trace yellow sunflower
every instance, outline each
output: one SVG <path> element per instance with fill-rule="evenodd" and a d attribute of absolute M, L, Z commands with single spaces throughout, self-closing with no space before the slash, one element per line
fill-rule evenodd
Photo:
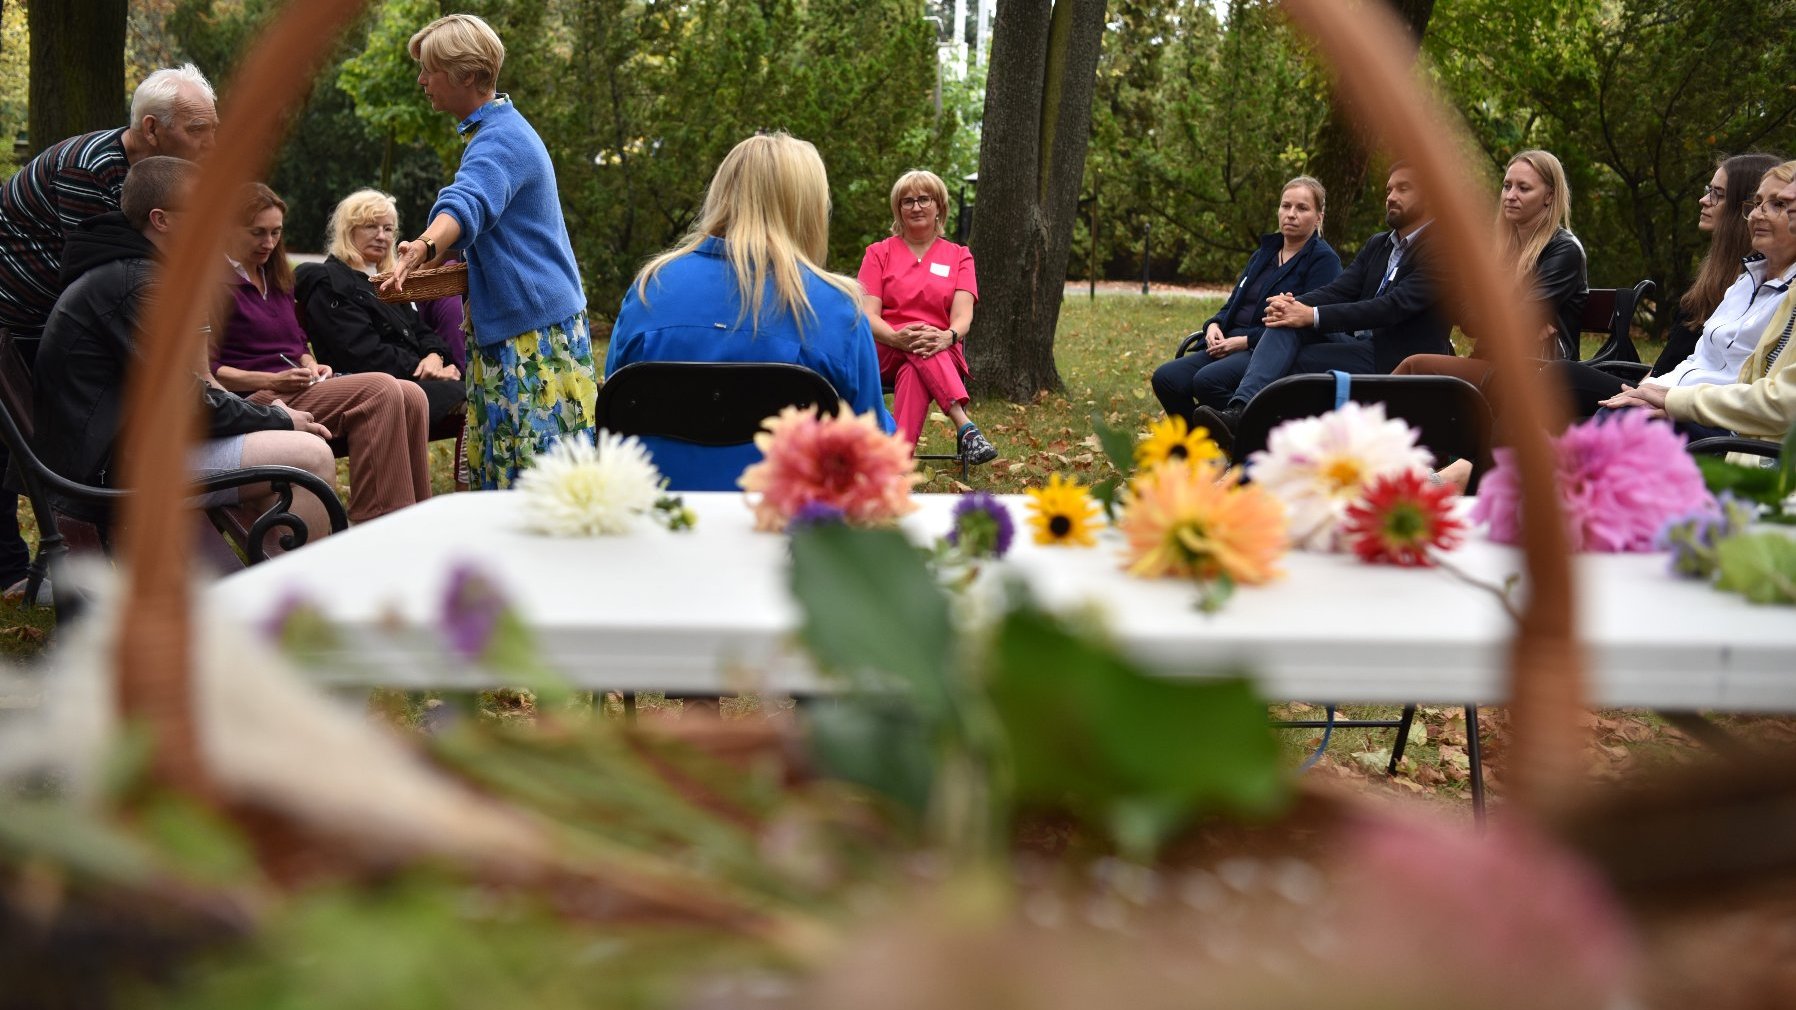
<path fill-rule="evenodd" d="M 1199 427 L 1188 430 L 1185 418 L 1178 416 L 1170 416 L 1151 425 L 1146 437 L 1138 441 L 1135 447 L 1135 463 L 1138 471 L 1146 471 L 1170 460 L 1180 460 L 1195 464 L 1199 462 L 1222 459 L 1223 455 L 1219 447 L 1210 437 L 1207 428 Z"/>
<path fill-rule="evenodd" d="M 1177 576 L 1209 581 L 1225 576 L 1237 584 L 1250 585 L 1266 582 L 1280 574 L 1275 564 L 1287 548 L 1286 522 L 1282 503 L 1259 487 L 1238 485 L 1235 472 L 1213 462 L 1190 464 L 1175 461 L 1138 475 L 1131 484 L 1128 506 L 1119 526 L 1128 540 L 1127 566 L 1129 573 L 1146 578 Z"/>
<path fill-rule="evenodd" d="M 1053 473 L 1046 488 L 1033 488 L 1026 490 L 1029 497 L 1029 521 L 1034 531 L 1034 539 L 1037 544 L 1095 546 L 1094 526 L 1099 508 L 1083 485 Z"/>

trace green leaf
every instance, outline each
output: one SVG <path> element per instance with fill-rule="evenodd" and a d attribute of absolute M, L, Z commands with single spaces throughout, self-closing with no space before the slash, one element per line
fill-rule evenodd
<path fill-rule="evenodd" d="M 1107 425 L 1101 412 L 1094 412 L 1091 417 L 1093 429 L 1106 455 L 1119 472 L 1125 475 L 1132 473 L 1134 468 L 1134 439 L 1127 431 Z"/>
<path fill-rule="evenodd" d="M 824 777 L 860 785 L 886 796 L 921 818 L 928 808 L 931 790 L 936 776 L 936 759 L 929 728 L 911 707 L 865 696 L 821 702 L 807 712 L 808 735 L 813 758 Z"/>
<path fill-rule="evenodd" d="M 1724 457 L 1706 455 L 1695 458 L 1708 490 L 1717 495 L 1727 491 L 1739 498 L 1761 504 L 1775 506 L 1784 496 L 1778 492 L 1779 475 L 1776 471 L 1754 466 L 1745 466 L 1729 462 Z"/>
<path fill-rule="evenodd" d="M 1286 781 L 1278 766 L 1278 750 L 1267 726 L 1265 705 L 1240 675 L 1188 680 L 1149 675 L 1104 645 L 1076 635 L 1039 610 L 1025 606 L 1009 615 L 999 630 L 989 692 L 1008 741 L 1019 803 L 1059 806 L 1110 832 L 1132 857 L 1145 858 L 1200 814 L 1219 809 L 1261 814 L 1278 808 L 1286 796 Z"/>
<path fill-rule="evenodd" d="M 1716 588 L 1740 593 L 1754 603 L 1796 603 L 1796 537 L 1773 532 L 1741 534 L 1723 539 L 1716 547 L 1720 570 Z"/>
<path fill-rule="evenodd" d="M 846 675 L 865 688 L 886 691 L 903 688 L 932 721 L 950 714 L 954 640 L 947 600 L 919 552 L 896 530 L 857 530 L 836 523 L 801 529 L 791 536 L 792 590 L 804 614 L 799 634 L 824 669 Z"/>

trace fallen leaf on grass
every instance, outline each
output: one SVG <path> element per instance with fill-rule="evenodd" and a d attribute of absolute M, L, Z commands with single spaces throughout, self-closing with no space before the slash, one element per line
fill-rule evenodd
<path fill-rule="evenodd" d="M 1374 773 L 1383 774 L 1388 766 L 1391 756 L 1391 752 L 1389 748 L 1378 750 L 1355 751 L 1350 756 L 1358 763 Z"/>

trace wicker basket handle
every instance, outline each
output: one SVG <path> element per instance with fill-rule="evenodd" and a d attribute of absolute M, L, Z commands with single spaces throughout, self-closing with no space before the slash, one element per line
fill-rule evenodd
<path fill-rule="evenodd" d="M 1310 36 L 1326 60 L 1353 109 L 1364 112 L 1378 140 L 1413 166 L 1436 214 L 1431 242 L 1452 268 L 1443 272 L 1450 298 L 1478 323 L 1499 382 L 1509 392 L 1510 409 L 1543 422 L 1556 420 L 1556 405 L 1528 369 L 1527 357 L 1542 320 L 1529 317 L 1514 278 L 1498 266 L 1488 229 L 1493 201 L 1460 151 L 1476 150 L 1458 118 L 1440 102 L 1433 87 L 1412 70 L 1413 41 L 1384 3 L 1342 3 L 1338 0 L 1285 0 L 1284 8 L 1295 25 Z M 1529 592 L 1510 657 L 1510 705 L 1514 735 L 1508 779 L 1513 799 L 1538 813 L 1556 813 L 1576 798 L 1582 736 L 1576 717 L 1585 704 L 1580 651 L 1576 642 L 1571 552 L 1559 505 L 1553 452 L 1544 424 L 1512 426 L 1513 447 L 1521 478 L 1524 516 L 1523 549 Z"/>

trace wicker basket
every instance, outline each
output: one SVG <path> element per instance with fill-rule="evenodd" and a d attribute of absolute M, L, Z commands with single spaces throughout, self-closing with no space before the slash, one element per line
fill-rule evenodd
<path fill-rule="evenodd" d="M 464 296 L 468 293 L 467 268 L 466 262 L 457 262 L 445 266 L 416 270 L 409 275 L 402 290 L 387 290 L 380 287 L 391 276 L 390 272 L 376 275 L 372 278 L 381 299 L 388 302 L 427 301 L 450 296 Z"/>

